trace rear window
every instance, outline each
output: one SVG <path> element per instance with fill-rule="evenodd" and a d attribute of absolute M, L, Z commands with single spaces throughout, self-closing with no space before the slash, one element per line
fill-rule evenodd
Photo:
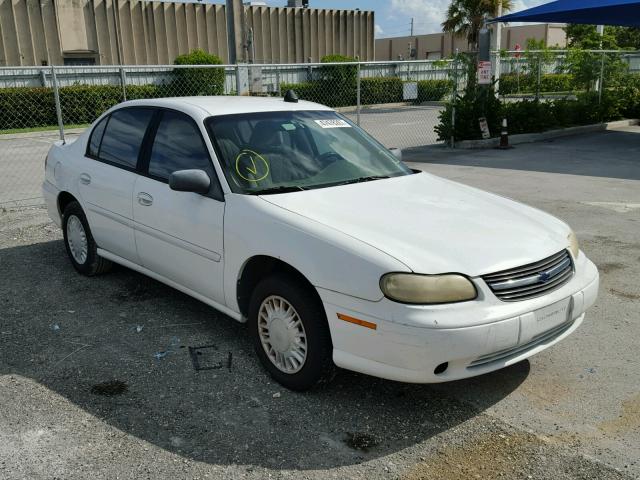
<path fill-rule="evenodd" d="M 109 116 L 107 116 L 99 122 L 94 129 L 91 135 L 90 139 L 88 152 L 90 156 L 98 158 L 99 152 L 100 143 L 101 143 L 105 128 L 109 119 Z"/>
<path fill-rule="evenodd" d="M 125 108 L 112 113 L 105 129 L 99 149 L 98 156 L 101 159 L 116 164 L 131 168 L 136 168 L 141 146 L 147 129 L 154 112 L 152 109 L 144 108 Z"/>

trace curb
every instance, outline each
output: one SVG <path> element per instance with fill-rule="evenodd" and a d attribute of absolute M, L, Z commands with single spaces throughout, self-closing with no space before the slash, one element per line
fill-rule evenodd
<path fill-rule="evenodd" d="M 31 132 L 20 133 L 4 134 L 0 134 L 0 140 L 7 140 L 28 138 L 49 137 L 47 138 L 55 137 L 57 140 L 59 137 L 59 130 L 56 128 L 49 130 L 43 130 Z M 72 129 L 65 129 L 64 132 L 65 136 L 68 135 L 79 135 L 87 129 L 85 128 L 76 128 Z"/>
<path fill-rule="evenodd" d="M 447 102 L 443 101 L 427 101 L 416 104 L 409 102 L 402 102 L 379 104 L 361 105 L 361 112 L 366 110 L 370 110 L 390 108 L 410 107 L 431 106 L 436 106 L 440 107 L 445 106 Z M 357 106 L 352 106 L 338 107 L 334 108 L 335 111 L 341 113 L 351 113 L 356 111 Z"/>
<path fill-rule="evenodd" d="M 539 142 L 562 137 L 609 130 L 621 127 L 637 125 L 640 124 L 639 119 L 628 119 L 617 121 L 558 129 L 539 133 L 521 134 L 509 135 L 509 141 L 510 145 Z M 484 140 L 466 140 L 455 143 L 455 148 L 460 149 L 477 149 L 496 148 L 499 144 L 501 138 L 492 138 Z"/>

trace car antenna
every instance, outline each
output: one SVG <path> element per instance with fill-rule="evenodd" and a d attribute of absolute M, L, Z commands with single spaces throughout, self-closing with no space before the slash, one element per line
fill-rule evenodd
<path fill-rule="evenodd" d="M 284 101 L 290 103 L 298 103 L 299 98 L 295 91 L 293 89 L 289 89 L 286 93 L 284 97 Z"/>

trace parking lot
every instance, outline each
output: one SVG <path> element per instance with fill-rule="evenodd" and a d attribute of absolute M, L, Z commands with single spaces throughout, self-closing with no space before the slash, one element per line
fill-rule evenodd
<path fill-rule="evenodd" d="M 179 292 L 124 268 L 90 279 L 77 275 L 66 258 L 60 231 L 49 222 L 42 207 L 0 205 L 0 400 L 0 478 L 254 478 L 455 479 L 459 478 L 628 479 L 640 477 L 640 375 L 637 344 L 640 333 L 640 127 L 629 128 L 526 145 L 510 150 L 455 151 L 432 147 L 407 151 L 404 158 L 412 167 L 523 201 L 562 218 L 574 228 L 587 255 L 598 265 L 602 277 L 599 298 L 580 329 L 563 342 L 523 363 L 474 379 L 439 385 L 407 385 L 341 371 L 332 384 L 305 394 L 289 392 L 268 379 L 253 354 L 244 326 Z"/>

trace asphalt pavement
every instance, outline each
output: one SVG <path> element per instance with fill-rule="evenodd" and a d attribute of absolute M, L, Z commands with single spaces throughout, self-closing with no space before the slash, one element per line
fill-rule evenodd
<path fill-rule="evenodd" d="M 455 151 L 434 147 L 406 152 L 405 159 L 412 167 L 520 200 L 560 217 L 574 228 L 586 253 L 601 271 L 600 295 L 581 328 L 563 342 L 523 363 L 473 379 L 438 385 L 408 385 L 341 371 L 330 386 L 302 394 L 289 392 L 268 379 L 251 350 L 244 326 L 175 290 L 124 268 L 90 279 L 78 276 L 67 261 L 59 230 L 49 222 L 42 207 L 0 206 L 0 479 L 148 478 L 427 479 L 487 478 L 558 479 L 630 479 L 640 477 L 640 376 L 637 349 L 640 327 L 640 127 L 526 145 L 510 150 Z"/>

